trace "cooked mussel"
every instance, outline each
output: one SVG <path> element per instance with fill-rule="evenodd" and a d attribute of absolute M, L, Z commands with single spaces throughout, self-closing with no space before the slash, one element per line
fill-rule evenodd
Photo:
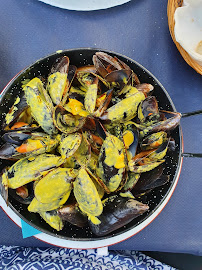
<path fill-rule="evenodd" d="M 77 174 L 77 173 L 74 169 L 66 168 L 56 168 L 50 172 L 45 175 L 36 185 L 34 190 L 35 196 L 38 201 L 42 203 L 50 203 L 58 200 L 63 197 L 67 194 L 71 195 L 70 194 L 72 187 L 72 180 L 76 178 Z"/>
<path fill-rule="evenodd" d="M 89 143 L 87 139 L 87 134 L 83 132 L 81 142 L 77 150 L 74 154 L 74 157 L 78 163 L 82 167 L 86 167 L 90 161 L 91 155 L 91 148 Z"/>
<path fill-rule="evenodd" d="M 161 165 L 149 172 L 142 173 L 139 179 L 136 184 L 132 190 L 132 194 L 133 193 L 135 197 L 143 195 L 153 190 L 154 188 L 159 187 L 164 185 L 169 181 L 170 177 L 171 176 L 163 174 L 164 167 Z"/>
<path fill-rule="evenodd" d="M 127 156 L 128 160 L 129 160 L 136 155 L 137 149 L 139 142 L 139 133 L 136 127 L 133 122 L 129 121 L 124 124 L 123 135 L 123 139 L 125 147 L 127 151 Z"/>
<path fill-rule="evenodd" d="M 181 118 L 181 114 L 176 112 L 169 112 L 170 115 L 174 115 L 169 118 L 165 120 L 157 122 L 157 123 L 152 124 L 148 126 L 146 126 L 143 124 L 138 124 L 136 123 L 137 128 L 140 129 L 140 133 L 139 133 L 141 138 L 148 136 L 149 134 L 161 131 L 169 132 L 176 128 L 179 124 Z"/>
<path fill-rule="evenodd" d="M 38 78 L 34 78 L 27 84 L 26 85 L 23 89 L 25 93 L 26 100 L 31 109 L 31 113 L 33 117 L 38 123 L 44 131 L 50 135 L 56 134 L 57 130 L 53 122 L 53 116 L 52 118 L 53 110 L 53 105 L 51 100 L 43 86 L 43 85 L 42 81 Z"/>
<path fill-rule="evenodd" d="M 161 132 L 154 133 L 146 137 L 141 141 L 140 146 L 142 150 L 147 150 L 154 149 L 161 145 L 161 144 L 167 140 L 167 133 L 163 131 L 159 131 Z"/>
<path fill-rule="evenodd" d="M 73 183 L 74 189 L 74 194 L 77 201 L 80 209 L 81 209 L 81 211 L 88 215 L 88 217 L 93 223 L 97 224 L 101 221 L 97 218 L 102 213 L 103 209 L 102 203 L 96 188 L 86 170 L 81 168 L 78 175 Z"/>
<path fill-rule="evenodd" d="M 108 234 L 119 229 L 121 227 L 127 224 L 132 221 L 132 220 L 145 212 L 149 209 L 148 205 L 142 203 L 130 198 L 119 196 L 121 195 L 113 195 L 115 196 L 108 197 L 103 203 L 103 213 L 99 216 L 100 224 L 93 224 L 90 220 L 89 223 L 90 227 L 93 233 L 98 236 L 103 236 Z"/>
<path fill-rule="evenodd" d="M 145 99 L 145 97 L 143 93 L 142 92 L 138 92 L 122 100 L 116 104 L 106 110 L 104 114 L 99 118 L 102 120 L 109 120 L 113 122 L 122 122 L 128 121 L 132 119 L 136 116 L 137 112 L 138 105 L 139 105 L 141 101 Z"/>
<path fill-rule="evenodd" d="M 73 134 L 65 135 L 63 134 L 60 139 L 60 143 L 58 149 L 59 152 L 63 158 L 67 158 L 71 156 L 76 152 L 80 145 L 82 140 L 82 135 L 79 133 L 75 133 Z"/>
<path fill-rule="evenodd" d="M 141 122 L 147 122 L 147 125 L 151 123 L 156 122 L 158 121 L 160 117 L 159 113 L 158 104 L 156 99 L 154 96 L 150 96 L 141 102 L 141 103 L 138 108 L 138 118 L 140 121 Z"/>
<path fill-rule="evenodd" d="M 52 210 L 52 211 L 41 212 L 39 213 L 42 218 L 53 228 L 58 231 L 62 230 L 64 225 L 61 218 L 59 216 L 56 210 Z"/>
<path fill-rule="evenodd" d="M 109 73 L 115 70 L 121 70 L 123 67 L 116 59 L 108 54 L 107 54 L 103 52 L 96 52 L 96 53 L 93 57 L 93 62 L 96 69 L 99 74 L 103 77 L 104 77 Z"/>
<path fill-rule="evenodd" d="M 4 173 L 1 177 L 3 185 L 7 188 L 11 188 L 15 189 L 40 178 L 46 173 L 52 169 L 60 166 L 64 161 L 60 156 L 58 156 L 50 154 L 43 154 L 38 156 L 30 157 L 26 157 L 22 159 L 19 160 L 15 163 L 7 170 Z"/>
<path fill-rule="evenodd" d="M 55 138 L 44 133 L 14 133 L 14 137 L 12 132 L 11 134 L 6 133 L 6 137 L 4 133 L 4 139 L 6 139 L 11 143 L 5 143 L 0 149 L 0 158 L 13 160 L 20 159 L 24 157 L 27 157 L 42 154 L 46 152 L 50 152 L 54 149 L 55 149 L 58 143 L 58 142 L 57 138 Z M 21 145 L 20 143 L 21 140 Z"/>
<path fill-rule="evenodd" d="M 69 204 L 65 205 L 59 209 L 58 210 L 58 214 L 61 218 L 62 220 L 67 221 L 72 224 L 76 226 L 81 228 L 86 226 L 88 222 L 88 220 L 87 215 L 82 212 L 81 211 L 79 208 L 77 203 L 71 203 L 73 204 Z"/>
<path fill-rule="evenodd" d="M 9 189 L 8 192 L 9 196 L 12 196 L 14 199 L 23 204 L 29 205 L 33 199 L 34 197 L 34 195 L 33 182 L 31 182 L 27 184 L 18 188 L 14 189 Z"/>
<path fill-rule="evenodd" d="M 69 58 L 65 56 L 65 57 L 59 59 L 56 66 L 54 67 L 53 72 L 53 73 L 49 75 L 48 79 L 47 86 L 46 88 L 53 102 L 53 103 L 58 105 L 61 101 L 64 94 L 66 93 L 68 86 L 67 74 L 69 69 Z"/>
<path fill-rule="evenodd" d="M 122 141 L 115 136 L 113 135 L 108 134 L 102 145 L 98 159 L 97 167 L 96 169 L 96 173 L 98 177 L 100 180 L 100 182 L 108 193 L 116 191 L 123 182 L 124 181 L 125 183 L 126 171 L 126 167 L 124 153 L 124 146 Z"/>
<path fill-rule="evenodd" d="M 61 106 L 59 105 L 55 107 L 53 114 L 53 118 L 55 126 L 62 132 L 66 134 L 74 133 L 75 132 L 82 128 L 86 120 L 86 118 L 78 115 L 74 115 L 69 112 Z"/>

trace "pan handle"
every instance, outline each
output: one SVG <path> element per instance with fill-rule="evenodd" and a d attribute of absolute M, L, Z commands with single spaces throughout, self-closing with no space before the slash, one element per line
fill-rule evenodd
<path fill-rule="evenodd" d="M 186 117 L 192 116 L 195 115 L 202 114 L 202 110 L 198 110 L 196 111 L 185 113 L 181 113 L 181 114 L 183 118 Z"/>
<path fill-rule="evenodd" d="M 192 116 L 200 114 L 202 114 L 202 110 L 198 110 L 196 111 L 185 113 L 181 113 L 181 114 L 183 118 L 186 117 Z M 192 157 L 190 158 L 194 157 L 198 158 L 202 158 L 202 154 L 200 153 L 182 153 L 182 157 Z"/>
<path fill-rule="evenodd" d="M 181 156 L 184 157 L 191 157 L 202 158 L 202 154 L 200 153 L 182 153 Z"/>

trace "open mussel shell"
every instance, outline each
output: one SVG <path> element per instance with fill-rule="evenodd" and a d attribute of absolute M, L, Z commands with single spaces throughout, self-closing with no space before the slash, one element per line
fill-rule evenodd
<path fill-rule="evenodd" d="M 74 157 L 80 166 L 86 167 L 90 160 L 91 154 L 91 148 L 89 143 L 87 139 L 87 135 L 88 134 L 84 133 L 83 132 L 82 137 L 79 147 L 78 147 L 76 152 L 74 153 Z"/>
<path fill-rule="evenodd" d="M 75 116 L 70 113 L 63 108 L 63 107 L 59 105 L 54 108 L 53 116 L 53 120 L 56 127 L 62 132 L 66 134 L 74 133 L 75 132 L 82 128 L 86 120 L 86 118 L 79 116 Z"/>
<path fill-rule="evenodd" d="M 9 189 L 8 192 L 9 196 L 11 196 L 20 203 L 28 205 L 30 204 L 34 197 L 34 190 L 33 186 L 34 184 L 33 182 L 26 184 L 26 188 L 28 192 L 28 196 L 26 198 L 22 198 L 24 197 L 18 195 L 18 193 L 16 189 Z"/>
<path fill-rule="evenodd" d="M 140 133 L 140 137 L 142 138 L 149 135 L 150 134 L 157 132 L 164 131 L 169 133 L 173 130 L 179 125 L 180 121 L 182 115 L 180 113 L 176 112 L 176 113 L 169 114 L 171 115 L 171 117 L 161 121 L 157 122 L 154 123 L 149 126 L 148 127 L 143 124 L 142 126 L 137 124 L 136 126 L 140 128 L 141 129 Z"/>
<path fill-rule="evenodd" d="M 108 134 L 103 143 L 99 154 L 96 172 L 100 182 L 103 186 L 107 193 L 113 192 L 117 190 L 121 185 L 121 188 L 124 182 L 125 184 L 126 176 L 126 172 L 124 156 L 124 152 L 123 148 L 124 148 L 123 142 L 116 137 L 116 136 Z"/>
<path fill-rule="evenodd" d="M 70 61 L 68 57 L 66 56 L 62 57 L 59 57 L 57 58 L 52 66 L 51 71 L 51 73 L 59 72 L 62 73 L 68 73 Z"/>
<path fill-rule="evenodd" d="M 139 141 L 139 133 L 137 129 L 133 123 L 134 122 L 128 122 L 127 124 L 126 122 L 123 132 L 123 138 L 125 147 L 127 151 L 128 159 L 129 160 L 136 155 L 138 145 Z"/>
<path fill-rule="evenodd" d="M 6 115 L 5 119 L 3 121 L 2 125 L 2 129 L 6 129 L 9 130 L 12 125 L 20 115 L 21 114 L 28 108 L 28 104 L 27 104 L 25 96 L 23 92 L 18 96 L 16 97 L 14 102 L 8 113 Z"/>
<path fill-rule="evenodd" d="M 62 104 L 65 104 L 66 103 L 69 91 L 69 90 L 71 87 L 71 85 L 74 79 L 76 73 L 77 67 L 73 65 L 70 65 L 69 68 L 67 76 L 67 83 L 66 92 L 63 93 Z"/>
<path fill-rule="evenodd" d="M 143 100 L 142 102 L 139 106 L 138 111 L 138 117 L 141 123 L 142 122 L 149 121 L 151 117 L 152 120 L 152 117 L 150 116 L 156 115 L 156 120 L 160 119 L 157 116 L 159 111 L 158 108 L 158 104 L 156 98 L 154 96 L 150 96 Z"/>
<path fill-rule="evenodd" d="M 39 129 L 40 126 L 37 124 L 28 124 L 24 125 L 18 128 L 11 129 L 5 130 L 10 132 L 14 131 L 14 132 L 18 131 L 31 132 Z M 16 123 L 17 125 L 19 124 L 17 123 Z"/>
<path fill-rule="evenodd" d="M 31 137 L 31 133 L 17 132 L 8 132 L 4 134 L 3 133 L 2 139 L 6 142 L 12 144 L 19 145 L 23 144 L 21 143 Z"/>
<path fill-rule="evenodd" d="M 69 86 L 69 81 L 67 78 L 68 73 L 69 69 L 69 58 L 65 56 L 66 57 L 62 57 L 56 60 L 56 62 L 53 66 L 51 70 L 51 74 L 49 75 L 47 84 L 46 89 L 50 96 L 53 102 L 53 103 L 58 105 L 61 102 L 62 98 L 68 90 Z"/>
<path fill-rule="evenodd" d="M 178 180 L 181 164 L 181 157 L 182 145 L 181 136 L 182 136 L 180 127 L 177 127 L 171 134 L 176 143 L 176 148 L 172 153 L 168 153 L 164 165 L 164 175 L 170 175 L 170 181 L 161 187 L 156 188 L 145 196 L 142 196 L 141 199 L 144 203 L 149 205 L 149 209 L 144 215 L 139 216 L 128 224 L 111 233 L 106 236 L 97 236 L 91 232 L 90 228 L 80 229 L 68 223 L 64 227 L 62 231 L 57 231 L 53 229 L 35 213 L 31 213 L 27 210 L 27 206 L 20 203 L 11 196 L 9 196 L 9 205 L 15 213 L 27 223 L 48 235 L 62 239 L 69 240 L 67 247 L 73 247 L 72 242 L 78 242 L 77 247 L 84 248 L 94 248 L 114 244 L 127 238 L 133 235 L 149 224 L 158 214 L 170 197 Z M 20 95 L 22 93 L 21 82 L 26 79 L 33 79 L 38 74 L 46 78 L 50 75 L 51 68 L 56 59 L 61 56 L 68 56 L 72 64 L 78 67 L 93 64 L 92 59 L 93 55 L 100 50 L 86 48 L 82 49 L 74 49 L 62 51 L 60 54 L 56 53 L 39 60 L 18 74 L 6 87 L 3 91 L 0 100 L 0 126 L 3 123 L 5 116 L 13 105 L 15 97 Z M 141 83 L 147 83 L 155 86 L 153 93 L 157 100 L 160 108 L 171 111 L 176 111 L 174 104 L 166 91 L 157 79 L 141 65 L 129 58 L 119 54 L 108 51 L 103 51 L 112 56 L 115 56 L 128 65 L 138 76 Z M 1 170 L 9 164 L 6 160 L 1 160 L 0 167 Z"/>
<path fill-rule="evenodd" d="M 3 135 L 3 139 L 8 141 L 5 144 L 0 147 L 0 158 L 5 159 L 15 160 L 16 159 L 20 159 L 23 157 L 33 156 L 41 154 L 46 152 L 50 152 L 54 149 L 55 149 L 58 143 L 57 139 L 44 133 L 24 133 L 18 132 L 13 133 L 11 132 Z"/>
<path fill-rule="evenodd" d="M 82 66 L 78 68 L 77 67 L 76 76 L 77 74 L 77 73 L 81 72 L 94 73 L 96 72 L 96 69 L 94 65 L 84 65 L 86 66 Z"/>
<path fill-rule="evenodd" d="M 105 77 L 105 76 L 113 71 L 117 70 L 121 70 L 123 68 L 122 64 L 119 63 L 115 58 L 110 55 L 103 52 L 96 52 L 94 56 L 93 54 L 93 60 L 94 66 L 95 66 L 98 73 L 103 77 Z"/>
<path fill-rule="evenodd" d="M 118 91 L 122 90 L 123 87 L 130 82 L 131 82 L 132 76 L 132 71 L 130 70 L 126 70 L 122 69 L 124 70 L 117 70 L 113 71 L 105 76 L 105 80 L 110 83 L 116 84 L 116 87 L 120 90 Z"/>
<path fill-rule="evenodd" d="M 123 191 L 128 191 L 132 190 L 138 181 L 140 177 L 140 174 L 134 173 L 135 172 L 130 172 L 129 171 L 128 176 L 126 183 L 123 188 Z"/>
<path fill-rule="evenodd" d="M 18 146 L 18 145 L 6 143 L 0 147 L 0 157 L 1 159 L 14 160 L 19 159 L 23 157 L 23 155 L 16 151 L 16 149 Z"/>
<path fill-rule="evenodd" d="M 73 133 L 75 134 L 70 134 L 65 136 L 64 133 L 61 137 L 60 142 L 58 149 L 59 154 L 60 153 L 63 158 L 67 158 L 70 157 L 76 152 L 80 145 L 82 140 L 82 135 L 79 133 Z"/>
<path fill-rule="evenodd" d="M 167 133 L 163 131 L 159 131 L 161 132 L 153 133 L 150 135 L 146 137 L 141 141 L 140 146 L 142 150 L 146 150 L 153 149 L 159 146 L 166 140 L 167 140 Z M 174 145 L 174 142 L 173 143 Z M 171 144 L 172 146 L 172 143 Z"/>
<path fill-rule="evenodd" d="M 138 77 L 134 72 L 133 70 L 132 75 L 132 85 L 136 85 L 140 84 L 140 81 Z M 122 68 L 127 70 L 131 70 L 131 68 L 125 63 L 118 58 L 117 57 L 113 57 L 119 62 L 120 65 L 121 63 Z"/>

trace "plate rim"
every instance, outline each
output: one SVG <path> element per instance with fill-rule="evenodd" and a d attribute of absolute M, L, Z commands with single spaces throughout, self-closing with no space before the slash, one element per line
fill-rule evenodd
<path fill-rule="evenodd" d="M 108 1 L 109 4 L 107 5 L 99 5 L 102 4 L 102 1 L 96 0 L 85 0 L 86 8 L 77 6 L 77 3 L 74 7 L 74 3 L 73 5 L 69 5 L 67 2 L 61 3 L 55 3 L 51 0 L 39 0 L 39 1 L 52 6 L 68 10 L 77 11 L 89 11 L 102 10 L 110 8 L 117 6 L 119 6 L 131 1 L 132 0 L 119 0 L 119 3 L 111 3 L 111 1 Z M 95 3 L 94 4 L 92 3 L 96 1 L 98 6 L 97 7 Z M 59 0 L 59 2 L 61 1 L 63 0 Z M 87 6 L 90 5 L 90 7 Z M 86 3 L 87 1 L 87 5 Z M 88 3 L 89 1 L 89 5 Z"/>

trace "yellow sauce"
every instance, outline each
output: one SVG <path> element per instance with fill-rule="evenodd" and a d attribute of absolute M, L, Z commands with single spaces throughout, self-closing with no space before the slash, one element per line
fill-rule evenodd
<path fill-rule="evenodd" d="M 88 112 L 84 110 L 83 104 L 79 101 L 75 99 L 71 99 L 70 97 L 68 104 L 65 105 L 65 109 L 72 113 L 74 115 L 79 115 L 85 117 L 86 117 L 90 114 Z"/>
<path fill-rule="evenodd" d="M 68 199 L 70 195 L 69 191 L 65 194 L 64 195 L 58 202 L 60 207 L 61 206 L 62 206 Z"/>
<path fill-rule="evenodd" d="M 100 199 L 102 199 L 104 195 L 105 192 L 103 188 L 98 182 L 99 181 L 96 181 L 93 177 L 92 180 L 98 192 Z"/>
<path fill-rule="evenodd" d="M 133 156 L 131 152 L 127 150 L 126 153 L 128 161 L 132 159 Z"/>
<path fill-rule="evenodd" d="M 126 149 L 128 149 L 131 144 L 132 144 L 134 140 L 134 136 L 132 132 L 128 130 L 127 131 L 123 133 L 123 138 Z"/>
<path fill-rule="evenodd" d="M 113 166 L 118 169 L 123 168 L 125 167 L 123 149 L 124 147 L 122 142 L 116 137 L 112 135 L 109 135 L 105 140 L 102 147 L 105 151 L 106 155 L 105 162 L 108 166 Z M 119 152 L 119 151 L 121 151 L 120 155 Z"/>
<path fill-rule="evenodd" d="M 129 82 L 127 80 L 125 76 L 123 79 L 123 83 L 126 84 Z"/>
<path fill-rule="evenodd" d="M 71 86 L 70 91 L 69 89 L 69 94 L 74 93 L 81 95 L 83 97 L 85 97 L 86 91 L 87 90 L 83 91 L 79 88 L 77 87 Z"/>
<path fill-rule="evenodd" d="M 118 194 L 123 197 L 125 197 L 133 199 L 135 198 L 131 192 L 126 192 Z"/>
<path fill-rule="evenodd" d="M 89 220 L 90 219 L 93 224 L 98 225 L 102 222 L 98 219 L 98 218 L 94 216 L 88 215 Z"/>
<path fill-rule="evenodd" d="M 76 152 L 74 154 L 75 159 L 76 159 L 81 166 L 86 166 L 90 159 L 90 151 L 89 144 L 85 136 L 85 132 L 82 137 L 82 140 L 80 145 Z"/>
<path fill-rule="evenodd" d="M 145 118 L 143 114 L 141 106 L 139 106 L 138 109 L 138 117 L 141 122 L 143 122 Z"/>
<path fill-rule="evenodd" d="M 37 200 L 35 196 L 28 207 L 28 211 L 33 212 L 37 212 L 37 213 L 45 211 L 49 211 L 57 209 L 65 203 L 69 197 L 69 192 L 66 194 L 59 200 L 48 203 L 42 203 Z"/>
<path fill-rule="evenodd" d="M 77 164 L 77 163 L 74 157 L 73 156 L 69 156 L 71 157 L 65 159 L 64 167 L 69 168 L 75 168 Z"/>
<path fill-rule="evenodd" d="M 116 164 L 115 162 L 114 167 L 118 169 L 126 167 L 125 166 L 124 157 L 124 153 L 122 153 L 117 157 Z"/>
<path fill-rule="evenodd" d="M 103 183 L 105 184 L 106 188 L 105 188 L 107 192 L 113 192 L 118 188 L 123 176 L 123 173 L 125 169 L 124 150 L 124 146 L 123 144 L 116 136 L 112 135 L 108 135 L 103 143 L 98 160 L 98 165 L 96 169 L 96 172 L 99 178 L 102 179 Z M 103 167 L 103 160 L 102 162 L 103 151 L 105 151 L 105 157 L 104 162 L 107 166 L 118 169 L 118 171 L 116 175 L 112 175 L 109 179 L 105 179 L 105 173 Z"/>
<path fill-rule="evenodd" d="M 90 169 L 90 170 L 95 171 L 97 164 L 98 160 L 98 156 L 96 155 L 92 152 L 91 153 L 91 157 L 89 161 L 88 166 Z"/>

